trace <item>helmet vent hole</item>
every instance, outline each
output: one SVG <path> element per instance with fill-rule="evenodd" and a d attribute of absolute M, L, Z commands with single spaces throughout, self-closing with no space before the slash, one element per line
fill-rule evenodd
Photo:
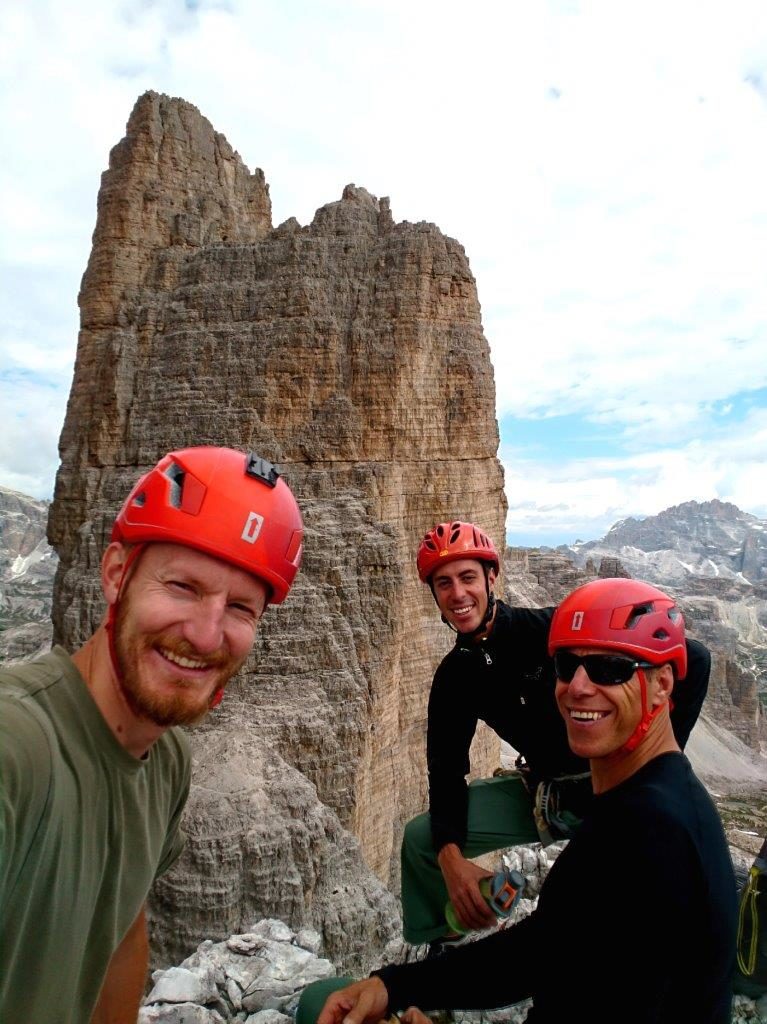
<path fill-rule="evenodd" d="M 439 524 L 436 529 L 436 533 L 440 538 L 443 537 L 444 533 L 444 527 L 440 524 Z"/>
<path fill-rule="evenodd" d="M 171 482 L 170 503 L 176 508 L 181 508 L 185 473 L 183 469 L 175 463 L 167 468 L 166 475 Z"/>
<path fill-rule="evenodd" d="M 663 640 L 667 640 L 670 638 L 670 634 L 663 628 L 658 628 L 653 634 L 653 639 Z"/>
<path fill-rule="evenodd" d="M 454 544 L 457 540 L 460 534 L 460 529 L 455 529 L 455 526 L 454 526 L 449 539 L 449 544 Z"/>
<path fill-rule="evenodd" d="M 144 507 L 146 503 L 146 493 L 142 491 L 134 497 L 132 501 L 132 505 L 136 507 Z"/>
<path fill-rule="evenodd" d="M 678 623 L 682 618 L 681 612 L 678 608 L 674 607 L 669 609 L 667 613 L 668 617 L 672 623 Z"/>
<path fill-rule="evenodd" d="M 626 624 L 626 629 L 631 629 L 636 627 L 642 617 L 652 612 L 653 607 L 652 602 L 635 605 Z"/>
<path fill-rule="evenodd" d="M 424 547 L 431 551 L 437 551 L 437 546 L 428 538 L 424 540 Z"/>

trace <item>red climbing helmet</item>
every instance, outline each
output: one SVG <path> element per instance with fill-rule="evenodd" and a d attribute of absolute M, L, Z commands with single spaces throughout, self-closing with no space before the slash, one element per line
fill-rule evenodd
<path fill-rule="evenodd" d="M 442 564 L 461 559 L 476 559 L 489 564 L 498 572 L 500 567 L 498 552 L 488 535 L 480 528 L 472 524 L 459 521 L 449 521 L 438 524 L 426 533 L 419 546 L 417 557 L 417 565 L 419 577 L 422 582 L 427 582 L 437 567 Z"/>
<path fill-rule="evenodd" d="M 574 647 L 615 649 L 656 665 L 671 662 L 677 679 L 685 678 L 687 668 L 687 655 L 683 616 L 675 601 L 658 589 L 644 582 L 625 578 L 606 578 L 592 581 L 578 588 L 565 598 L 555 611 L 549 632 L 548 649 L 550 656 L 562 648 Z"/>
<path fill-rule="evenodd" d="M 136 483 L 114 522 L 111 539 L 132 544 L 163 542 L 185 545 L 235 565 L 263 580 L 270 588 L 269 602 L 277 604 L 285 599 L 300 565 L 303 539 L 303 524 L 295 498 L 272 464 L 256 455 L 220 447 L 195 447 L 169 453 Z"/>

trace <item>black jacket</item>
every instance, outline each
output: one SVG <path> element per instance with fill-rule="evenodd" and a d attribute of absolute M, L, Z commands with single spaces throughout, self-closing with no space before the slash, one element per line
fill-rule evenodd
<path fill-rule="evenodd" d="M 703 1024 L 728 1024 L 737 914 L 736 888 L 727 845 L 716 809 L 683 754 L 667 753 L 654 758 L 622 784 L 594 798 L 582 826 L 556 860 L 542 887 L 537 911 L 514 926 L 435 958 L 376 971 L 387 987 L 390 1012 L 414 1005 L 424 1009 L 476 1009 L 504 1006 L 532 995 L 534 1006 L 526 1020 L 533 1024 L 674 1024 L 683 1020 Z"/>
<path fill-rule="evenodd" d="M 478 721 L 483 721 L 523 756 L 535 779 L 550 779 L 559 775 L 589 771 L 589 763 L 573 754 L 568 745 L 566 727 L 555 702 L 555 675 L 552 661 L 547 652 L 547 639 L 554 608 L 534 609 L 511 607 L 500 601 L 490 638 L 476 645 L 459 634 L 454 648 L 446 655 L 435 673 L 428 706 L 427 755 L 429 782 L 429 807 L 435 850 L 450 842 L 463 846 L 466 833 L 467 797 L 466 776 L 470 770 L 469 749 Z M 709 685 L 710 657 L 708 650 L 697 641 L 688 640 L 688 670 L 686 678 L 674 686 L 671 719 L 677 741 L 683 749 L 698 716 Z"/>

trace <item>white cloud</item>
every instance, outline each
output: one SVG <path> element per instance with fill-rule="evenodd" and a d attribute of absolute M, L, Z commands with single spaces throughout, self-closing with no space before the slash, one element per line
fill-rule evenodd
<path fill-rule="evenodd" d="M 537 462 L 509 446 L 503 453 L 509 511 L 506 527 L 509 533 L 541 538 L 544 543 L 592 539 L 603 535 L 615 521 L 628 517 L 653 515 L 670 506 L 691 500 L 727 500 L 762 518 L 767 518 L 767 475 L 764 470 L 764 454 L 767 449 L 767 409 L 757 409 L 735 430 L 724 428 L 704 442 L 694 440 L 677 448 L 657 448 L 637 454 L 606 457 L 565 459 L 560 462 Z"/>
<path fill-rule="evenodd" d="M 543 417 L 564 413 L 590 417 L 627 447 L 616 463 L 529 464 L 509 471 L 507 493 L 530 496 L 534 521 L 594 524 L 629 507 L 651 511 L 705 492 L 751 504 L 761 494 L 757 455 L 738 457 L 753 444 L 741 425 L 726 451 L 723 435 L 707 440 L 738 394 L 767 385 L 767 305 L 763 280 L 767 252 L 767 9 L 762 0 L 737 0 L 510 4 L 494 0 L 468 8 L 457 0 L 412 0 L 200 2 L 177 0 L 59 4 L 46 0 L 7 0 L 0 9 L 0 119 L 4 137 L 13 140 L 0 167 L 0 235 L 4 267 L 13 267 L 13 301 L 0 329 L 0 368 L 29 371 L 1 395 L 15 412 L 0 448 L 0 483 L 19 479 L 18 451 L 29 437 L 53 467 L 60 401 L 76 346 L 76 287 L 88 257 L 99 179 L 139 92 L 152 87 L 191 100 L 270 183 L 276 223 L 293 214 L 305 223 L 350 180 L 391 198 L 395 218 L 432 220 L 464 244 L 476 276 L 496 372 L 499 414 Z M 44 290 L 40 274 L 59 283 Z"/>
<path fill-rule="evenodd" d="M 39 498 L 51 498 L 54 476 L 58 463 L 57 445 L 67 399 L 66 391 L 34 376 L 19 373 L 10 375 L 0 374 L 0 406 L 3 410 L 3 429 L 0 433 L 0 485 Z"/>

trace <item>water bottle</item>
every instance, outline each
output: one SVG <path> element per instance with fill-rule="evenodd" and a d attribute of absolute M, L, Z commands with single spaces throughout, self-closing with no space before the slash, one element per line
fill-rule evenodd
<path fill-rule="evenodd" d="M 497 872 L 491 877 L 487 877 L 480 880 L 479 885 L 480 892 L 497 918 L 508 918 L 512 912 L 518 901 L 525 884 L 524 876 L 518 871 L 506 869 Z M 445 918 L 452 932 L 461 935 L 466 934 L 468 930 L 459 921 L 452 903 L 448 902 L 445 907 Z"/>

